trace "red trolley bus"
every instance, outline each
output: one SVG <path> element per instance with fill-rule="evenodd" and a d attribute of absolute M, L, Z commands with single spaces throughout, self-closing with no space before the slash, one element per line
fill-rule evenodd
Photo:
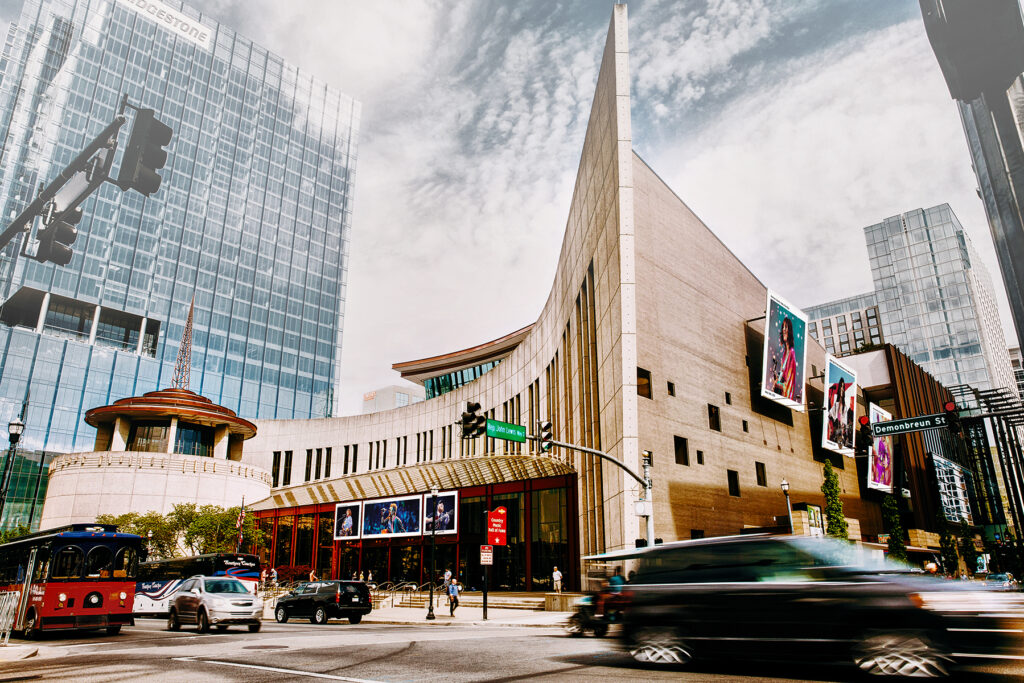
<path fill-rule="evenodd" d="M 137 535 L 117 533 L 114 525 L 74 524 L 28 535 L 0 546 L 0 591 L 18 591 L 20 595 L 14 628 L 30 639 L 42 631 L 104 629 L 111 635 L 118 633 L 123 625 L 134 625 L 132 613 L 138 560 L 142 539 Z"/>

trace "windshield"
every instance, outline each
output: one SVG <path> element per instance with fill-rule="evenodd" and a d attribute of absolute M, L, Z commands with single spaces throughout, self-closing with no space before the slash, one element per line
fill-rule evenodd
<path fill-rule="evenodd" d="M 914 570 L 914 566 L 890 558 L 880 549 L 872 549 L 853 542 L 824 537 L 789 538 L 790 543 L 812 558 L 811 566 L 828 567 L 847 567 L 875 571 L 904 572 Z"/>
<path fill-rule="evenodd" d="M 249 592 L 241 582 L 231 579 L 206 580 L 205 585 L 207 593 L 226 594 L 245 594 Z"/>

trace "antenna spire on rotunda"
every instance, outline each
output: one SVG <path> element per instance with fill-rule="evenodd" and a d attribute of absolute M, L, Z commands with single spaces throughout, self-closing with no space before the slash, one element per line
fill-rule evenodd
<path fill-rule="evenodd" d="M 190 381 L 191 355 L 194 302 L 194 296 L 193 294 L 185 327 L 183 333 L 177 356 L 172 383 L 173 388 L 188 390 Z"/>

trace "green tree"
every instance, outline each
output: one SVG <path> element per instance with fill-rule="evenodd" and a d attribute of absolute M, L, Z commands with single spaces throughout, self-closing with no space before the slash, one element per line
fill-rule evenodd
<path fill-rule="evenodd" d="M 178 543 L 179 532 L 170 522 L 167 516 L 155 511 L 150 511 L 143 514 L 131 512 L 120 515 L 101 515 L 97 517 L 97 522 L 101 524 L 115 524 L 120 532 L 140 535 L 144 540 L 144 547 L 150 547 L 151 551 L 146 559 L 168 559 L 183 556 Z M 151 531 L 152 537 L 148 537 Z"/>
<path fill-rule="evenodd" d="M 961 550 L 961 556 L 965 564 L 968 575 L 972 575 L 976 572 L 978 555 L 974 537 L 975 536 L 974 529 L 963 519 L 960 526 Z"/>
<path fill-rule="evenodd" d="M 940 550 L 944 574 L 951 576 L 957 572 L 959 561 L 956 542 L 949 530 L 949 526 L 944 513 L 941 508 L 937 511 L 936 522 L 940 539 Z"/>
<path fill-rule="evenodd" d="M 889 535 L 888 544 L 888 552 L 890 558 L 901 561 L 907 561 L 907 552 L 904 537 L 904 533 L 900 516 L 899 504 L 895 495 L 890 494 L 885 496 L 882 507 L 883 525 Z"/>
<path fill-rule="evenodd" d="M 15 540 L 16 539 L 28 535 L 31 531 L 30 527 L 24 524 L 20 524 L 0 532 L 0 544 Z"/>
<path fill-rule="evenodd" d="M 175 505 L 170 515 L 180 529 L 182 543 L 189 554 L 200 554 L 218 552 L 234 552 L 238 541 L 237 520 L 241 507 L 224 508 L 212 505 L 198 507 L 193 504 Z M 243 526 L 243 547 L 254 543 L 260 546 L 263 542 L 262 533 L 257 529 L 254 516 L 247 512 Z"/>
<path fill-rule="evenodd" d="M 840 497 L 841 490 L 838 478 L 830 462 L 826 460 L 823 469 L 824 481 L 821 490 L 825 498 L 825 507 L 824 512 L 827 523 L 826 531 L 827 535 L 837 538 L 848 540 L 848 526 L 844 515 L 842 501 Z"/>

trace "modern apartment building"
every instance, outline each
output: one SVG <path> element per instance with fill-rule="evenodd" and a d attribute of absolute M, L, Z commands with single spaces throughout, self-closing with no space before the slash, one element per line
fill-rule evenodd
<path fill-rule="evenodd" d="M 995 299 L 992 280 L 963 228 L 948 204 L 898 214 L 864 229 L 875 292 L 804 308 L 815 324 L 810 327 L 829 352 L 842 356 L 862 346 L 862 341 L 875 344 L 875 338 L 894 344 L 946 386 L 969 385 L 977 389 L 1016 388 Z"/>
<path fill-rule="evenodd" d="M 805 308 L 804 312 L 809 318 L 808 328 L 809 334 L 821 344 L 827 352 L 837 356 L 850 355 L 867 346 L 878 346 L 885 342 L 879 316 L 876 296 L 873 292 L 854 296 L 820 305 Z"/>
<path fill-rule="evenodd" d="M 1021 400 L 1024 401 L 1024 358 L 1019 347 L 1012 347 L 1008 349 L 1017 393 Z"/>
<path fill-rule="evenodd" d="M 0 421 L 8 420 L 29 400 L 22 450 L 28 460 L 15 465 L 33 479 L 13 482 L 20 493 L 9 499 L 4 519 L 29 519 L 38 478 L 45 490 L 45 453 L 91 450 L 96 432 L 82 420 L 87 409 L 168 386 L 191 300 L 195 301 L 191 389 L 248 419 L 330 416 L 338 378 L 360 108 L 357 102 L 195 9 L 176 1 L 27 0 L 8 34 L 0 64 L 0 204 L 4 216 L 13 216 L 115 117 L 123 94 L 136 106 L 152 108 L 174 131 L 160 191 L 147 197 L 106 184 L 86 202 L 72 261 L 65 267 L 37 263 L 20 255 L 20 239 L 6 248 L 0 262 Z"/>
<path fill-rule="evenodd" d="M 425 391 L 423 386 L 412 384 L 406 385 L 392 385 L 384 387 L 365 393 L 363 397 L 362 414 L 369 414 L 398 408 L 423 401 L 425 397 Z"/>

